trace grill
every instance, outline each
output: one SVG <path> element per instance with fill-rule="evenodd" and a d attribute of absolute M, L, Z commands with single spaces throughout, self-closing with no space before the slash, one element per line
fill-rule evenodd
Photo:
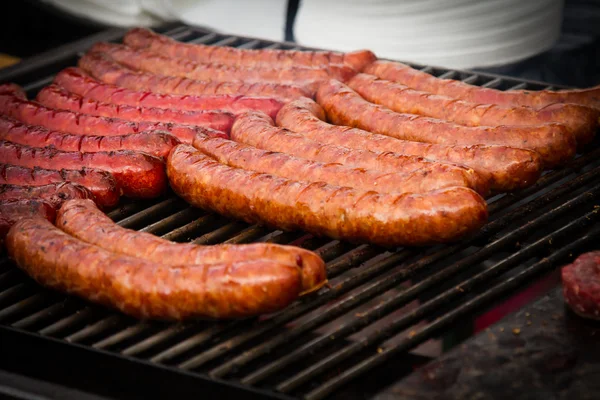
<path fill-rule="evenodd" d="M 171 194 L 157 200 L 141 202 L 125 201 L 108 215 L 122 226 L 151 233 L 176 242 L 190 241 L 201 244 L 267 242 L 297 245 L 317 252 L 326 262 L 331 285 L 273 315 L 237 321 L 202 321 L 175 323 L 139 321 L 113 311 L 40 287 L 5 258 L 0 263 L 0 367 L 102 396 L 138 398 L 161 396 L 188 398 L 200 394 L 252 398 L 303 398 L 313 400 L 325 398 L 365 398 L 408 375 L 416 368 L 433 359 L 426 349 L 436 345 L 446 351 L 473 334 L 473 323 L 479 317 L 546 278 L 555 286 L 557 268 L 582 252 L 591 249 L 600 236 L 598 201 L 600 194 L 600 149 L 596 142 L 563 169 L 547 172 L 534 186 L 516 193 L 497 195 L 489 200 L 490 220 L 478 234 L 453 245 L 387 250 L 369 245 L 356 245 L 297 232 L 283 232 L 232 220 L 192 207 Z M 76 62 L 78 56 L 97 40 L 118 41 L 124 32 L 114 29 L 42 55 L 0 73 L 0 80 L 22 83 L 31 97 L 52 79 L 54 73 Z M 184 25 L 173 25 L 157 30 L 181 41 L 245 48 L 298 48 L 295 44 L 226 35 Z M 414 66 L 435 75 L 499 89 L 545 89 L 547 85 L 492 75 L 424 66 Z"/>

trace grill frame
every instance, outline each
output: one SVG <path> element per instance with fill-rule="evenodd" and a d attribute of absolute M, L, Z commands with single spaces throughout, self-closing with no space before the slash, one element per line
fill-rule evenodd
<path fill-rule="evenodd" d="M 162 235 L 172 240 L 210 244 L 222 242 L 243 243 L 256 240 L 299 245 L 311 249 L 318 249 L 327 262 L 333 286 L 296 303 L 266 321 L 249 320 L 220 323 L 204 322 L 177 324 L 137 322 L 118 313 L 40 288 L 5 261 L 0 266 L 0 340 L 1 368 L 13 368 L 33 376 L 45 374 L 51 367 L 33 369 L 19 360 L 24 349 L 34 348 L 41 354 L 63 358 L 66 365 L 78 365 L 82 371 L 71 370 L 82 381 L 83 370 L 93 374 L 99 370 L 86 365 L 96 358 L 112 366 L 110 374 L 105 368 L 97 379 L 104 383 L 108 377 L 127 389 L 134 377 L 145 377 L 147 382 L 164 379 L 182 397 L 192 396 L 194 390 L 221 395 L 226 393 L 244 398 L 296 398 L 319 399 L 349 387 L 358 375 L 375 371 L 374 366 L 391 361 L 397 355 L 422 362 L 412 351 L 422 342 L 434 337 L 439 330 L 475 316 L 487 302 L 499 302 L 506 291 L 514 295 L 530 279 L 551 270 L 589 246 L 600 234 L 597 228 L 584 230 L 598 218 L 592 204 L 600 195 L 600 160 L 596 141 L 588 152 L 563 169 L 546 174 L 534 187 L 509 195 L 500 195 L 490 199 L 491 220 L 478 234 L 455 245 L 430 247 L 422 250 L 406 249 L 393 253 L 368 245 L 355 246 L 298 232 L 280 232 L 231 220 L 192 208 L 170 194 L 156 201 L 126 202 L 108 214 L 122 226 Z M 59 70 L 74 63 L 78 56 L 98 40 L 118 41 L 124 33 L 122 28 L 101 33 L 36 57 L 0 72 L 0 82 L 12 81 L 24 85 L 30 97 Z M 295 44 L 222 34 L 195 27 L 175 24 L 157 30 L 178 39 L 197 36 L 197 41 L 216 45 L 239 44 L 246 47 L 301 48 Z M 438 76 L 460 78 L 471 83 L 485 82 L 486 87 L 543 89 L 547 84 L 494 75 L 410 64 Z M 543 239 L 557 239 L 557 251 L 546 251 L 539 235 L 544 236 L 550 230 L 540 226 L 580 217 L 582 212 L 586 215 L 572 224 L 565 234 L 582 231 L 574 241 L 562 246 L 556 231 Z M 366 338 L 348 344 L 345 340 L 360 331 L 382 321 L 414 299 L 428 303 L 408 314 L 396 317 L 383 326 L 384 332 L 367 333 Z M 484 275 L 485 287 L 475 286 L 473 292 L 443 287 L 446 279 L 474 269 Z M 295 363 L 308 357 L 308 350 L 325 352 L 314 363 L 275 385 L 267 383 L 272 374 L 296 368 Z M 343 322 L 335 332 L 343 336 L 329 340 L 321 328 L 362 308 L 367 308 L 366 314 Z M 515 250 L 509 259 L 505 250 L 532 234 L 536 248 Z M 440 311 L 431 305 L 452 300 L 459 297 L 458 307 L 430 322 Z M 155 394 L 161 389 L 152 384 L 132 387 L 130 396 Z M 325 377 L 321 386 L 299 390 L 305 380 L 314 379 L 306 370 Z M 410 328 L 417 312 L 425 315 L 414 323 L 428 323 L 403 338 L 399 333 L 402 327 Z M 353 356 L 360 360 L 331 378 L 327 374 Z M 504 282 L 493 281 L 503 273 L 517 271 Z M 278 358 L 255 367 L 254 358 L 264 359 L 273 356 Z M 282 354 L 289 342 L 304 346 Z M 397 344 L 384 347 L 390 337 L 403 339 Z M 15 321 L 14 316 L 30 309 L 37 310 Z M 538 261 L 525 256 L 538 254 L 550 254 Z M 243 361 L 242 367 L 253 372 L 238 373 L 235 368 Z M 411 286 L 399 291 L 398 286 L 411 279 Z M 521 218 L 534 219 L 524 225 L 514 221 Z M 67 379 L 69 385 L 78 386 L 77 379 Z M 287 359 L 286 369 L 277 364 L 283 359 Z M 543 213 L 548 207 L 555 210 L 554 214 Z M 285 329 L 290 322 L 297 322 L 293 328 Z M 516 223 L 520 228 L 505 232 Z M 487 290 L 487 277 L 492 281 L 491 288 Z M 472 275 L 467 278 L 467 284 L 473 284 Z M 515 266 L 505 265 L 515 258 Z M 378 299 L 384 303 L 378 305 L 371 304 Z M 532 196 L 534 202 L 522 203 Z M 167 361 L 180 359 L 173 365 Z"/>

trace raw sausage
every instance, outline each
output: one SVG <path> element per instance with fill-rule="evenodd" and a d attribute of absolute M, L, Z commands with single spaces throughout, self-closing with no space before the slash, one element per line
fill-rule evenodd
<path fill-rule="evenodd" d="M 303 292 L 309 292 L 317 289 L 326 283 L 326 272 L 323 260 L 313 252 L 296 247 L 265 243 L 237 245 L 221 245 L 203 246 L 187 243 L 174 243 L 148 233 L 134 231 L 119 226 L 97 208 L 92 202 L 85 200 L 75 200 L 64 203 L 57 216 L 56 225 L 61 229 L 76 238 L 112 252 L 145 259 L 149 261 L 171 265 L 236 263 L 248 260 L 261 259 L 288 265 L 296 265 L 302 270 Z"/>
<path fill-rule="evenodd" d="M 268 260 L 257 260 L 235 263 L 189 266 L 171 266 L 113 253 L 71 237 L 42 218 L 20 220 L 13 226 L 6 237 L 6 245 L 9 255 L 21 269 L 42 285 L 72 294 L 103 305 L 116 308 L 133 317 L 174 320 L 198 317 L 225 318 L 246 317 L 280 310 L 297 298 L 301 288 L 300 272 L 298 266 L 279 263 Z"/>
<path fill-rule="evenodd" d="M 581 255 L 571 264 L 564 266 L 561 271 L 563 290 L 563 296 L 566 302 L 575 313 L 585 318 L 600 319 L 600 252 L 595 251 Z"/>
<path fill-rule="evenodd" d="M 40 199 L 47 202 L 57 210 L 63 202 L 70 199 L 84 199 L 93 198 L 93 196 L 87 189 L 82 186 L 67 182 L 61 183 L 55 183 L 39 186 L 25 186 L 6 184 L 0 184 L 0 201 L 9 200 L 23 200 Z"/>
<path fill-rule="evenodd" d="M 0 201 L 0 244 L 3 243 L 7 233 L 12 225 L 23 218 L 40 217 L 54 223 L 56 215 L 56 211 L 54 207 L 45 201 L 37 199 L 29 199 L 27 200 L 6 200 Z"/>
<path fill-rule="evenodd" d="M 480 228 L 487 220 L 487 209 L 485 201 L 473 190 L 462 187 L 447 188 L 422 194 L 383 194 L 330 185 L 320 182 L 314 183 L 297 181 L 231 167 L 221 164 L 188 145 L 177 145 L 171 152 L 167 160 L 167 170 L 172 189 L 190 204 L 253 223 L 262 222 L 286 230 L 304 230 L 317 235 L 325 235 L 354 242 L 368 242 L 384 246 L 423 245 L 456 240 Z"/>

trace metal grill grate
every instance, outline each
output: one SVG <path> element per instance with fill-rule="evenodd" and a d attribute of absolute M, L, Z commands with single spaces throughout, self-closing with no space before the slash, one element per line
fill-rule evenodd
<path fill-rule="evenodd" d="M 52 350 L 76 347 L 82 351 L 81 363 L 91 362 L 98 351 L 123 367 L 119 371 L 133 370 L 137 366 L 159 371 L 161 375 L 144 372 L 139 376 L 185 377 L 195 390 L 229 389 L 238 396 L 297 397 L 314 400 L 326 397 L 352 398 L 352 393 L 376 392 L 383 385 L 411 373 L 412 367 L 428 360 L 416 350 L 427 341 L 465 337 L 464 326 L 492 306 L 499 304 L 592 245 L 600 236 L 597 208 L 600 191 L 600 149 L 596 143 L 564 169 L 546 173 L 535 186 L 513 194 L 496 196 L 489 200 L 490 221 L 476 236 L 453 245 L 390 251 L 368 245 L 359 246 L 297 232 L 274 231 L 225 218 L 192 207 L 172 195 L 154 201 L 126 202 L 108 214 L 122 226 L 149 232 L 174 241 L 191 241 L 202 244 L 264 242 L 292 244 L 316 251 L 326 260 L 331 286 L 302 299 L 280 313 L 256 319 L 226 322 L 201 321 L 175 324 L 139 321 L 103 308 L 41 288 L 6 260 L 0 263 L 0 338 L 0 348 L 8 355 L 8 340 L 49 340 L 39 357 Z M 23 85 L 32 96 L 62 68 L 76 63 L 77 56 L 96 40 L 118 40 L 123 32 L 115 31 L 77 43 L 58 56 L 41 55 L 24 69 L 10 69 L 0 75 L 2 81 L 12 80 Z M 181 41 L 247 48 L 296 48 L 294 44 L 223 35 L 187 26 L 179 26 L 163 32 Z M 546 85 L 491 75 L 416 66 L 432 74 L 498 89 L 528 88 L 543 89 Z M 110 373 L 98 366 L 99 374 Z M 92 383 L 70 382 L 84 386 Z M 14 349 L 15 354 L 26 349 Z"/>

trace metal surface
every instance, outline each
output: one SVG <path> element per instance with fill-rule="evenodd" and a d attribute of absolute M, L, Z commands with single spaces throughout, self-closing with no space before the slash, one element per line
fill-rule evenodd
<path fill-rule="evenodd" d="M 69 353 L 64 361 L 85 363 L 86 380 L 68 379 L 57 374 L 52 378 L 76 387 L 102 387 L 107 375 L 120 382 L 133 375 L 193 387 L 192 392 L 178 391 L 180 397 L 194 396 L 205 391 L 216 394 L 219 388 L 241 398 L 255 396 L 289 398 L 365 398 L 406 375 L 429 359 L 420 354 L 421 345 L 459 335 L 465 324 L 523 289 L 546 272 L 557 268 L 585 249 L 600 237 L 600 231 L 596 226 L 600 193 L 600 150 L 596 142 L 566 168 L 546 173 L 533 187 L 507 195 L 499 195 L 489 200 L 490 221 L 479 233 L 453 245 L 388 250 L 368 245 L 355 245 L 297 232 L 283 232 L 228 219 L 191 207 L 171 194 L 158 200 L 134 203 L 125 201 L 108 215 L 124 227 L 146 231 L 174 241 L 192 241 L 199 244 L 265 242 L 292 244 L 316 251 L 326 260 L 331 284 L 317 293 L 301 299 L 282 312 L 256 319 L 217 322 L 206 321 L 172 324 L 136 320 L 110 310 L 39 287 L 6 260 L 0 266 L 0 349 L 13 357 L 0 357 L 0 368 L 8 368 L 32 342 L 41 354 Z M 77 57 L 98 38 L 73 45 L 58 53 L 37 58 L 35 65 L 0 74 L 0 80 L 13 80 L 26 86 L 29 95 L 35 94 L 62 67 L 75 64 Z M 177 39 L 190 42 L 253 48 L 294 48 L 294 44 L 228 36 L 180 25 L 164 33 Z M 423 67 L 428 72 L 488 87 L 543 89 L 546 85 L 490 75 Z M 109 360 L 110 368 L 89 366 L 96 357 Z M 142 383 L 126 381 L 122 383 L 127 396 Z M 115 32 L 104 39 L 118 40 L 120 32 Z M 139 393 L 152 393 L 147 387 Z M 20 366 L 28 371 L 32 366 Z"/>

